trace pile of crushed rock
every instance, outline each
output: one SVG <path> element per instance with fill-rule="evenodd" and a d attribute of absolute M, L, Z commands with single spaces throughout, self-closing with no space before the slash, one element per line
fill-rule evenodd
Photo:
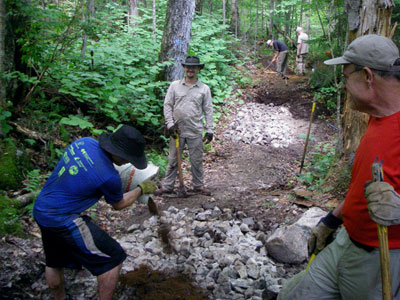
<path fill-rule="evenodd" d="M 230 209 L 220 209 L 216 206 L 212 208 L 183 209 L 179 210 L 173 206 L 163 212 L 162 223 L 167 223 L 171 226 L 169 246 L 162 242 L 158 234 L 158 230 L 160 221 L 157 216 L 152 217 L 141 224 L 135 224 L 129 229 L 131 233 L 118 240 L 129 255 L 124 263 L 122 273 L 126 273 L 139 268 L 144 264 L 154 269 L 170 275 L 183 274 L 188 276 L 201 288 L 210 292 L 211 299 L 250 299 L 257 300 L 273 298 L 281 288 L 282 281 L 279 274 L 284 274 L 283 265 L 275 262 L 267 256 L 267 251 L 265 247 L 266 236 L 262 230 L 262 225 L 247 217 L 242 213 L 235 213 L 241 218 L 235 218 Z"/>
<path fill-rule="evenodd" d="M 270 145 L 276 148 L 287 148 L 290 144 L 304 143 L 304 137 L 308 128 L 308 122 L 294 119 L 289 109 L 283 106 L 275 106 L 271 104 L 266 105 L 252 102 L 243 105 L 239 108 L 224 134 L 224 137 L 230 139 L 234 142 L 243 142 L 247 144 Z"/>

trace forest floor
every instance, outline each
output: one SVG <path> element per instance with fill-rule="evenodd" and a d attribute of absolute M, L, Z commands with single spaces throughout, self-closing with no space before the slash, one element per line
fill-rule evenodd
<path fill-rule="evenodd" d="M 287 81 L 275 77 L 273 72 L 267 71 L 260 66 L 253 66 L 251 73 L 253 84 L 243 91 L 242 98 L 244 104 L 231 105 L 229 114 L 221 118 L 217 126 L 212 144 L 213 151 L 206 153 L 204 161 L 204 173 L 206 185 L 212 192 L 212 196 L 196 195 L 186 198 L 158 196 L 154 198 L 161 211 L 171 206 L 179 208 L 204 206 L 211 202 L 222 208 L 230 208 L 235 212 L 244 212 L 248 217 L 252 217 L 263 226 L 263 230 L 269 232 L 280 225 L 289 223 L 313 205 L 324 209 L 337 204 L 340 200 L 331 195 L 320 195 L 311 193 L 298 181 L 298 177 L 305 141 L 304 137 L 285 147 L 276 148 L 271 145 L 248 144 L 241 142 L 234 142 L 224 134 L 241 105 L 252 102 L 288 108 L 291 113 L 291 119 L 285 119 L 285 122 L 297 122 L 296 131 L 289 133 L 294 136 L 306 135 L 310 118 L 313 95 L 308 86 L 308 76 L 299 77 L 289 72 Z M 24 239 L 5 237 L 0 241 L 0 259 L 2 263 L 0 269 L 0 299 L 49 299 L 49 292 L 44 289 L 44 266 L 39 231 L 32 219 L 26 218 L 27 230 L 30 234 L 31 239 Z M 151 216 L 146 207 L 140 204 L 134 209 L 128 209 L 121 212 L 113 211 L 101 201 L 94 210 L 90 212 L 100 226 L 118 238 L 127 233 L 127 228 L 134 223 L 140 223 Z M 322 115 L 324 111 L 317 109 L 312 126 L 312 138 L 308 146 L 308 152 L 319 142 L 331 142 L 335 132 L 333 126 L 328 126 L 330 120 Z M 85 284 L 75 280 L 75 284 L 69 288 L 72 295 L 83 295 L 86 288 Z M 185 183 L 189 186 L 191 178 L 190 172 L 184 172 Z M 310 194 L 304 198 L 301 193 L 293 193 L 302 190 Z M 187 162 L 182 165 L 187 169 Z M 278 119 L 269 122 L 280 122 Z M 306 161 L 311 159 L 306 155 Z M 76 299 L 90 299 L 85 297 Z"/>

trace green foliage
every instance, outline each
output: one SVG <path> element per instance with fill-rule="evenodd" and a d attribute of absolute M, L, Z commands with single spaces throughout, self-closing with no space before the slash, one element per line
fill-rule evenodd
<path fill-rule="evenodd" d="M 33 169 L 27 173 L 27 178 L 24 183 L 24 188 L 22 189 L 28 192 L 36 192 L 40 189 L 44 182 L 49 176 L 51 174 L 45 174 L 47 175 L 40 174 L 40 170 L 38 169 Z"/>
<path fill-rule="evenodd" d="M 0 235 L 10 234 L 11 235 L 19 235 L 23 232 L 23 228 L 20 222 L 20 212 L 17 207 L 18 207 L 18 203 L 16 200 L 0 195 Z"/>
<path fill-rule="evenodd" d="M 12 127 L 11 126 L 7 124 L 6 119 L 12 116 L 11 112 L 8 110 L 0 106 L 0 135 L 6 136 L 12 129 Z"/>
<path fill-rule="evenodd" d="M 93 129 L 93 125 L 89 120 L 88 122 L 89 116 L 82 117 L 78 115 L 69 115 L 68 119 L 67 117 L 66 119 L 65 117 L 60 120 L 59 124 L 62 125 L 79 126 L 82 130 L 89 128 L 89 129 Z"/>
<path fill-rule="evenodd" d="M 162 152 L 161 154 L 156 151 L 153 148 L 150 152 L 146 152 L 146 156 L 147 160 L 152 162 L 152 163 L 160 168 L 159 175 L 160 177 L 164 177 L 166 169 L 168 164 L 168 159 L 167 157 L 168 149 L 166 148 L 163 149 L 164 155 Z"/>
<path fill-rule="evenodd" d="M 319 103 L 327 107 L 328 110 L 332 113 L 334 113 L 336 109 L 336 97 L 338 92 L 341 92 L 336 88 L 332 86 L 328 87 L 324 87 L 315 92 L 315 100 Z"/>
<path fill-rule="evenodd" d="M 318 143 L 315 148 L 315 151 L 308 153 L 312 156 L 311 163 L 305 165 L 306 172 L 298 176 L 298 179 L 310 187 L 311 190 L 315 190 L 320 191 L 326 177 L 328 173 L 330 168 L 335 160 L 335 149 L 333 145 L 329 143 L 324 142 L 322 143 Z"/>

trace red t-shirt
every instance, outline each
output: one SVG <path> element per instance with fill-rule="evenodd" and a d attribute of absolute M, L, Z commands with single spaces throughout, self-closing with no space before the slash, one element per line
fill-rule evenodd
<path fill-rule="evenodd" d="M 379 247 L 376 223 L 372 221 L 369 215 L 367 207 L 367 202 L 364 196 L 364 186 L 365 182 L 372 179 L 371 170 L 371 166 L 375 159 L 383 160 L 383 164 L 384 180 L 393 186 L 397 193 L 400 193 L 400 111 L 390 116 L 381 118 L 370 117 L 367 129 L 361 140 L 356 154 L 352 171 L 352 177 L 349 189 L 342 210 L 344 225 L 350 237 L 358 242 L 368 246 Z M 400 248 L 400 225 L 388 226 L 389 248 Z"/>

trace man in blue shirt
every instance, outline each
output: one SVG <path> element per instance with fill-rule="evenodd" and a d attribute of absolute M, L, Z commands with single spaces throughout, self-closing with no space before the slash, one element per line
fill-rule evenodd
<path fill-rule="evenodd" d="M 106 202 L 118 211 L 131 205 L 143 194 L 153 194 L 156 188 L 156 183 L 149 181 L 142 182 L 138 188 L 123 194 L 121 179 L 113 164 L 120 165 L 131 163 L 138 169 L 146 168 L 147 162 L 144 152 L 144 138 L 135 128 L 125 125 L 113 133 L 104 133 L 99 136 L 99 141 L 86 137 L 77 140 L 67 147 L 55 169 L 45 184 L 34 205 L 33 215 L 41 230 L 46 262 L 45 277 L 55 300 L 69 299 L 65 292 L 63 268 L 79 269 L 83 266 L 98 278 L 98 284 L 99 300 L 111 300 L 115 288 L 118 280 L 119 273 L 126 255 L 121 246 L 104 231 L 94 224 L 88 216 L 79 215 L 93 205 L 103 196 Z"/>
<path fill-rule="evenodd" d="M 267 43 L 268 46 L 273 47 L 275 51 L 275 55 L 272 60 L 271 64 L 276 61 L 277 61 L 277 72 L 276 77 L 282 77 L 282 79 L 289 79 L 287 78 L 289 77 L 285 76 L 286 72 L 288 56 L 288 47 L 283 42 L 276 40 L 268 40 Z"/>

